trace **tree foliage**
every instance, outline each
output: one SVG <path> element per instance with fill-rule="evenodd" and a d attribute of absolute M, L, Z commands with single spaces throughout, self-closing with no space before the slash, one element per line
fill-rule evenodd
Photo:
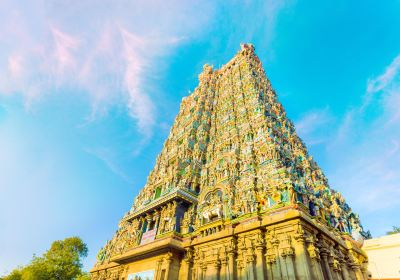
<path fill-rule="evenodd" d="M 85 273 L 83 274 L 82 274 L 75 279 L 77 280 L 90 280 L 91 278 L 89 273 Z"/>
<path fill-rule="evenodd" d="M 387 235 L 392 235 L 393 234 L 400 233 L 400 227 L 393 226 L 393 229 L 392 230 L 387 232 Z"/>
<path fill-rule="evenodd" d="M 58 240 L 53 242 L 49 250 L 44 253 L 41 257 L 34 256 L 30 263 L 27 266 L 18 268 L 14 270 L 8 275 L 0 279 L 4 280 L 72 280 L 79 279 L 83 280 L 90 279 L 90 276 L 82 271 L 82 266 L 81 259 L 87 256 L 88 249 L 85 243 L 78 237 L 72 237 L 62 240 Z"/>

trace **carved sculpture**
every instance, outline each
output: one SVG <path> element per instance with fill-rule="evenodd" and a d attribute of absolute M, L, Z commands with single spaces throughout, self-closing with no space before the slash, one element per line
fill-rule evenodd
<path fill-rule="evenodd" d="M 325 227 L 336 236 L 346 236 L 360 242 L 370 235 L 362 229 L 359 218 L 346 203 L 342 195 L 330 188 L 327 178 L 308 152 L 305 145 L 296 133 L 293 123 L 289 120 L 268 80 L 252 45 L 244 44 L 239 52 L 227 65 L 217 70 L 206 64 L 199 76 L 200 83 L 191 95 L 183 99 L 176 119 L 144 187 L 135 199 L 131 209 L 123 218 L 115 235 L 99 252 L 96 266 L 106 265 L 112 257 L 121 254 L 140 245 L 142 236 L 150 231 L 156 231 L 155 239 L 176 233 L 183 238 L 198 238 L 215 234 L 231 224 L 256 217 L 262 218 L 279 209 L 296 209 L 305 213 L 317 227 Z M 338 272 L 341 268 L 337 256 L 326 256 L 330 248 L 324 245 L 320 248 L 310 229 L 306 238 L 292 232 L 281 233 L 268 230 L 268 241 L 262 240 L 264 233 L 235 237 L 240 241 L 216 246 L 212 259 L 205 261 L 204 251 L 196 249 L 194 254 L 186 254 L 186 258 L 193 258 L 193 278 L 198 280 L 210 262 L 221 271 L 223 266 L 233 265 L 225 254 L 234 254 L 238 258 L 235 270 L 238 275 L 249 275 L 253 270 L 245 271 L 246 267 L 265 256 L 265 264 L 272 274 L 284 262 L 288 271 L 295 270 L 292 262 L 297 250 L 293 249 L 298 242 L 313 261 L 320 262 L 320 255 L 327 259 L 333 268 Z M 317 269 L 309 275 L 319 273 Z M 267 253 L 263 254 L 265 245 Z"/>

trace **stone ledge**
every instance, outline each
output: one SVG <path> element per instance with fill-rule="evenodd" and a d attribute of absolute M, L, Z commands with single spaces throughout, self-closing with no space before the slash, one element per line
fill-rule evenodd
<path fill-rule="evenodd" d="M 114 262 L 110 262 L 108 263 L 94 267 L 88 272 L 92 273 L 100 271 L 114 268 L 119 266 L 119 264 Z"/>
<path fill-rule="evenodd" d="M 138 246 L 129 250 L 123 254 L 117 255 L 111 258 L 110 261 L 119 264 L 123 264 L 134 260 L 146 258 L 165 252 L 174 251 L 180 252 L 184 253 L 184 250 L 182 242 L 182 238 L 174 234 L 170 234 L 172 235 L 160 239 L 156 239 L 152 242 L 147 244 Z"/>

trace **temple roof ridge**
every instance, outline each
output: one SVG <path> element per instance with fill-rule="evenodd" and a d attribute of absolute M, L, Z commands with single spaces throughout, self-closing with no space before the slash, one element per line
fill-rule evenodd
<path fill-rule="evenodd" d="M 250 58 L 255 59 L 256 62 L 260 62 L 259 58 L 255 52 L 255 48 L 253 44 L 249 43 L 241 43 L 240 45 L 240 49 L 229 61 L 224 64 L 219 68 L 214 68 L 214 66 L 206 62 L 203 66 L 203 71 L 199 74 L 199 78 L 200 82 L 204 81 L 206 76 L 207 77 L 211 77 L 212 75 L 216 75 L 216 77 L 221 76 L 227 71 L 234 65 L 246 56 Z M 194 94 L 194 92 L 192 92 L 189 96 Z"/>

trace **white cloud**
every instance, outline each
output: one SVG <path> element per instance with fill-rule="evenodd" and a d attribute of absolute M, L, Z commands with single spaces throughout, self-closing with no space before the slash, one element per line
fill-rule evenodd
<path fill-rule="evenodd" d="M 391 63 L 386 69 L 385 72 L 380 75 L 379 76 L 369 80 L 367 84 L 367 93 L 375 93 L 379 91 L 385 90 L 398 76 L 397 76 L 400 69 L 400 55 L 398 55 Z"/>
<path fill-rule="evenodd" d="M 314 110 L 307 113 L 299 120 L 295 123 L 296 131 L 305 142 L 309 145 L 315 145 L 320 144 L 328 140 L 329 134 L 327 133 L 329 125 L 334 121 L 334 119 L 328 108 L 325 108 L 321 110 Z"/>
<path fill-rule="evenodd" d="M 260 27 L 268 30 L 259 37 L 262 42 L 270 40 L 276 17 L 282 6 L 282 1 L 266 1 L 260 10 L 257 2 L 245 2 L 233 5 L 215 1 L 145 0 L 100 1 L 88 0 L 70 2 L 63 0 L 54 1 L 42 0 L 34 1 L 6 0 L 0 2 L 0 101 L 20 98 L 28 108 L 41 108 L 36 103 L 61 91 L 70 93 L 72 99 L 79 95 L 79 100 L 89 100 L 92 110 L 88 122 L 109 110 L 111 106 L 125 106 L 142 134 L 142 142 L 134 143 L 134 150 L 130 154 L 137 155 L 154 129 L 155 124 L 165 130 L 165 119 L 160 122 L 157 105 L 163 101 L 158 98 L 160 89 L 156 86 L 165 71 L 170 55 L 176 53 L 177 48 L 190 41 L 202 44 L 211 42 L 211 47 L 222 46 L 217 50 L 228 49 L 230 54 L 239 47 L 239 41 L 254 39 Z M 29 200 L 32 196 L 25 196 L 30 202 L 45 205 L 49 196 L 46 187 L 62 192 L 73 187 L 81 190 L 80 183 L 90 188 L 79 174 L 71 171 L 75 167 L 81 171 L 82 159 L 71 153 L 75 148 L 67 149 L 46 135 L 47 131 L 34 126 L 31 133 L 27 133 L 23 126 L 25 119 L 18 124 L 13 118 L 9 126 L 24 135 L 30 135 L 29 141 L 25 143 L 24 137 L 15 136 L 19 145 L 15 145 L 16 140 L 6 136 L 0 139 L 4 153 L 0 153 L 5 159 L 9 158 L 13 161 L 2 160 L 8 172 L 0 173 L 1 181 L 9 180 L 10 184 L 0 184 L 12 190 L 17 200 L 22 190 L 27 187 L 39 195 L 35 201 Z M 104 204 L 92 207 L 93 212 L 75 216 L 64 205 L 78 202 L 61 194 L 59 198 L 52 195 L 51 202 L 57 204 L 57 219 L 53 219 L 48 208 L 39 215 L 41 221 L 60 221 L 60 226 L 44 223 L 30 239 L 17 238 L 20 249 L 13 246 L 4 247 L 2 269 L 10 269 L 29 260 L 32 253 L 39 253 L 49 246 L 48 242 L 59 238 L 52 230 L 76 229 L 76 216 L 90 220 L 104 209 Z M 45 151 L 51 144 L 69 156 L 59 158 L 57 163 L 65 164 L 65 158 L 71 159 L 70 172 L 62 173 L 69 168 L 54 168 L 54 150 L 49 151 L 50 169 L 42 168 L 41 177 L 26 184 L 19 181 L 30 176 L 14 176 L 15 174 L 38 173 L 36 167 L 43 161 L 37 153 L 39 143 Z M 117 153 L 105 145 L 91 142 L 86 152 L 103 161 L 110 171 L 127 181 L 131 181 L 124 172 Z M 9 224 L 2 240 L 16 240 L 12 216 L 8 217 Z M 32 213 L 14 203 L 16 215 L 26 215 L 25 221 L 35 221 Z M 85 268 L 90 269 L 98 248 L 91 247 Z M 40 140 L 36 146 L 32 136 L 39 131 Z M 11 135 L 0 116 L 5 135 Z M 64 130 L 64 125 L 58 125 L 51 134 L 57 134 L 57 129 Z M 99 229 L 109 228 L 111 224 L 101 223 Z M 21 151 L 28 146 L 33 149 L 31 153 Z M 112 147 L 124 152 L 129 148 Z M 84 227 L 80 227 L 87 234 L 92 234 Z M 76 131 L 70 131 L 69 135 L 77 135 Z M 91 245 L 96 238 L 88 238 Z M 220 57 L 221 51 L 212 53 Z M 174 92 L 170 95 L 178 96 L 180 92 Z M 64 223 L 72 217 L 71 224 Z M 64 146 L 73 145 L 70 140 Z M 49 116 L 54 117 L 50 109 Z M 0 211 L 6 215 L 8 211 Z M 76 112 L 70 112 L 75 117 Z M 99 191 L 95 185 L 95 192 Z"/>
<path fill-rule="evenodd" d="M 348 110 L 341 119 L 333 118 L 328 109 L 313 110 L 305 114 L 296 124 L 296 130 L 309 146 L 319 144 L 318 158 L 323 161 L 324 169 L 327 173 L 331 187 L 342 192 L 349 203 L 355 211 L 360 213 L 366 229 L 373 229 L 372 235 L 381 235 L 393 225 L 398 225 L 400 221 L 398 217 L 392 215 L 400 206 L 400 175 L 399 170 L 400 160 L 400 56 L 399 54 L 386 68 L 382 73 L 368 80 L 364 98 L 361 104 Z"/>
<path fill-rule="evenodd" d="M 328 175 L 332 187 L 341 191 L 354 207 L 356 211 L 370 215 L 377 215 L 389 219 L 388 214 L 394 211 L 400 207 L 399 197 L 400 193 L 400 175 L 399 171 L 400 160 L 400 55 L 393 60 L 382 74 L 368 80 L 367 87 L 364 100 L 360 106 L 350 109 L 344 116 L 341 121 L 324 128 L 325 124 L 319 121 L 324 114 L 313 111 L 300 121 L 298 125 L 301 131 L 310 139 L 330 130 L 331 131 L 325 139 L 326 155 L 325 163 L 328 167 Z M 396 217 L 392 217 L 391 221 L 394 226 Z M 365 227 L 373 226 L 371 223 Z M 371 110 L 375 114 L 370 114 Z"/>
<path fill-rule="evenodd" d="M 86 147 L 85 152 L 96 157 L 97 158 L 106 165 L 109 170 L 129 184 L 133 184 L 132 179 L 127 175 L 123 172 L 116 162 L 115 157 L 112 150 L 104 148 L 87 148 Z"/>
<path fill-rule="evenodd" d="M 27 106 L 31 106 L 46 95 L 65 89 L 71 89 L 88 95 L 92 103 L 92 118 L 105 111 L 111 105 L 118 103 L 125 103 L 131 116 L 137 121 L 138 129 L 147 136 L 151 135 L 156 118 L 156 108 L 152 95 L 157 89 L 152 83 L 160 74 L 162 62 L 175 47 L 184 42 L 183 38 L 193 38 L 199 35 L 207 25 L 208 20 L 212 13 L 212 6 L 205 4 L 183 3 L 176 1 L 166 3 L 162 1 L 124 1 L 119 4 L 109 1 L 85 1 L 71 5 L 66 1 L 49 2 L 42 0 L 33 5 L 24 5 L 16 1 L 1 1 L 0 6 L 2 19 L 0 23 L 0 54 L 0 75 L 0 95 L 21 94 Z"/>
<path fill-rule="evenodd" d="M 383 73 L 376 77 L 372 78 L 367 81 L 367 89 L 362 106 L 360 106 L 360 111 L 366 110 L 364 109 L 369 106 L 373 99 L 374 95 L 384 92 L 388 92 L 388 90 L 393 90 L 392 86 L 393 87 L 398 87 L 399 74 L 400 68 L 400 54 L 394 58 L 392 62 L 388 65 Z"/>
<path fill-rule="evenodd" d="M 129 99 L 128 106 L 133 117 L 137 118 L 139 128 L 143 130 L 149 125 L 153 125 L 155 121 L 154 114 L 154 105 L 148 96 L 140 94 L 142 91 L 142 84 L 144 81 L 140 79 L 142 72 L 146 71 L 146 67 L 148 67 L 146 59 L 146 50 L 149 46 L 149 42 L 122 28 L 120 30 L 122 36 L 123 46 L 123 51 L 126 63 L 125 67 L 124 84 L 129 94 Z"/>
<path fill-rule="evenodd" d="M 208 33 L 215 27 L 215 14 L 227 13 L 224 19 L 230 21 L 228 25 L 222 23 L 224 32 L 229 32 L 228 44 L 233 43 L 238 44 L 236 40 L 252 40 L 259 28 L 266 28 L 265 40 L 271 39 L 277 15 L 286 4 L 281 1 L 268 1 L 259 6 L 249 2 L 242 3 L 240 8 L 232 7 L 212 2 L 196 1 L 163 1 L 159 0 L 139 1 L 104 1 L 100 2 L 91 0 L 76 2 L 72 5 L 67 1 L 52 1 L 42 0 L 29 3 L 8 0 L 0 2 L 0 95 L 18 94 L 22 96 L 26 106 L 30 107 L 45 96 L 64 89 L 86 94 L 89 98 L 93 109 L 89 121 L 106 111 L 111 106 L 117 104 L 126 104 L 130 115 L 136 120 L 139 130 L 145 135 L 150 136 L 157 119 L 157 106 L 154 102 L 157 81 L 162 73 L 169 54 L 175 51 L 176 47 L 190 40 L 195 40 L 206 34 L 213 40 L 215 35 Z M 241 8 L 244 13 L 252 14 L 251 18 L 242 15 Z M 251 24 L 257 20 L 263 24 Z"/>

